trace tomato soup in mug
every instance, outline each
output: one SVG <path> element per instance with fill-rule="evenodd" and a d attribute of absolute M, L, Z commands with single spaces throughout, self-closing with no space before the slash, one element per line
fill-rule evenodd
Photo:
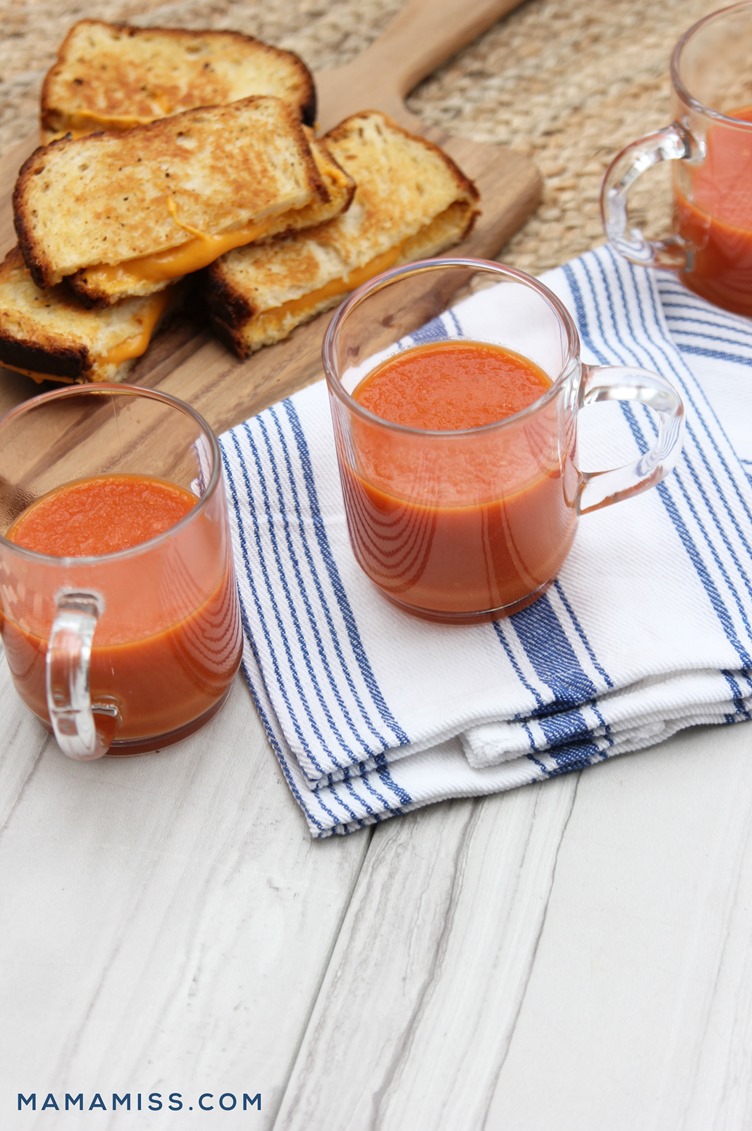
<path fill-rule="evenodd" d="M 649 489 L 668 472 L 680 449 L 683 415 L 682 400 L 666 378 L 638 367 L 585 364 L 574 320 L 556 294 L 539 281 L 512 267 L 479 258 L 435 257 L 391 269 L 355 290 L 337 309 L 324 335 L 322 352 L 347 529 L 356 562 L 384 596 L 405 611 L 440 623 L 471 624 L 503 618 L 536 601 L 554 580 L 568 556 L 580 516 Z M 652 450 L 616 467 L 585 469 L 578 465 L 577 441 L 579 413 L 602 401 L 640 402 L 654 411 L 658 425 Z"/>
<path fill-rule="evenodd" d="M 672 122 L 630 142 L 615 156 L 604 175 L 601 190 L 601 208 L 606 235 L 613 248 L 628 261 L 638 266 L 675 272 L 687 287 L 726 311 L 752 316 L 752 113 L 750 71 L 752 52 L 752 2 L 741 0 L 704 15 L 681 35 L 672 50 L 670 67 Z M 630 200 L 635 184 L 661 163 L 670 161 L 673 184 L 671 229 L 663 235 L 659 224 L 652 239 L 630 213 Z"/>
<path fill-rule="evenodd" d="M 483 342 L 452 340 L 412 347 L 377 366 L 353 391 L 353 399 L 375 417 L 401 427 L 387 429 L 363 416 L 353 423 L 354 460 L 344 464 L 342 476 L 351 541 L 360 566 L 388 597 L 415 612 L 440 620 L 443 614 L 478 619 L 478 611 L 522 608 L 541 594 L 556 574 L 571 548 L 577 513 L 565 489 L 566 464 L 559 451 L 559 419 L 555 401 L 525 420 L 525 410 L 546 396 L 553 383 L 540 367 L 516 352 Z M 493 426 L 506 419 L 510 423 L 503 433 Z M 430 434 L 430 444 L 423 441 L 420 433 Z M 517 423 L 508 419 L 522 413 Z"/>
<path fill-rule="evenodd" d="M 198 498 L 183 487 L 152 477 L 132 474 L 94 476 L 62 485 L 35 501 L 15 519 L 4 536 L 9 542 L 42 555 L 82 560 L 75 573 L 80 586 L 90 578 L 92 592 L 98 588 L 104 569 L 108 594 L 117 594 L 118 600 L 106 599 L 96 627 L 89 665 L 91 700 L 116 703 L 120 719 L 116 738 L 137 752 L 140 741 L 161 735 L 165 742 L 188 733 L 222 700 L 239 664 L 240 633 L 232 571 L 224 561 L 210 518 L 199 518 L 194 528 L 182 532 L 180 553 L 176 554 L 169 538 L 149 552 L 148 573 L 121 552 L 166 534 L 195 507 Z M 3 642 L 13 677 L 25 701 L 40 718 L 47 719 L 45 674 L 46 626 L 41 618 L 35 632 L 34 591 L 24 606 L 9 611 L 2 627 Z M 97 558 L 97 564 L 87 567 L 86 558 Z"/>
<path fill-rule="evenodd" d="M 752 171 L 752 130 L 740 137 L 731 125 L 711 125 L 708 132 L 704 161 L 695 167 L 687 163 L 677 164 L 674 196 L 675 226 L 690 250 L 690 262 L 681 277 L 689 287 L 712 302 L 734 312 L 752 316 L 752 181 L 742 162 Z M 727 117 L 752 124 L 752 106 L 731 112 Z"/>

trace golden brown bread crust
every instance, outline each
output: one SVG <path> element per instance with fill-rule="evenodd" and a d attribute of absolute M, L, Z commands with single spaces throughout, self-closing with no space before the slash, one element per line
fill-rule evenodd
<path fill-rule="evenodd" d="M 297 325 L 334 306 L 355 286 L 388 267 L 441 253 L 467 237 L 479 213 L 479 195 L 475 185 L 440 147 L 404 129 L 380 111 L 364 111 L 347 118 L 323 138 L 335 158 L 356 181 L 356 192 L 349 210 L 332 221 L 301 233 L 233 251 L 221 257 L 202 274 L 202 292 L 215 330 L 241 358 L 288 335 Z"/>
<path fill-rule="evenodd" d="M 335 160 L 326 146 L 306 128 L 306 134 L 318 177 L 314 179 L 315 194 L 305 206 L 284 211 L 269 219 L 264 239 L 292 232 L 324 222 L 342 213 L 349 207 L 355 192 L 355 183 Z M 132 296 L 152 293 L 160 288 L 160 284 L 143 281 L 136 284 L 128 274 L 121 279 L 103 279 L 96 270 L 84 269 L 62 281 L 79 301 L 90 307 L 104 307 Z"/>
<path fill-rule="evenodd" d="M 69 382 L 119 381 L 125 377 L 139 353 L 128 356 L 127 343 L 146 345 L 169 312 L 175 308 L 179 295 L 172 293 L 168 304 L 161 295 L 130 300 L 102 312 L 85 310 L 60 287 L 40 291 L 31 279 L 18 248 L 12 248 L 0 265 L 0 365 L 36 374 L 37 378 Z"/>
<path fill-rule="evenodd" d="M 85 383 L 93 381 L 91 359 L 85 346 L 61 345 L 48 349 L 32 341 L 20 339 L 7 340 L 0 330 L 0 368 L 4 367 L 34 376 L 34 380 L 47 380 L 65 383 Z"/>
<path fill-rule="evenodd" d="M 219 104 L 258 94 L 276 94 L 290 103 L 305 124 L 313 125 L 316 113 L 315 81 L 307 65 L 298 55 L 236 31 L 148 27 L 85 18 L 72 25 L 60 47 L 56 63 L 46 74 L 41 91 L 41 118 L 42 140 L 49 141 L 70 129 L 86 132 L 99 128 L 119 129 L 199 106 Z"/>
<path fill-rule="evenodd" d="M 221 106 L 200 108 L 138 126 L 119 135 L 100 133 L 76 139 L 63 139 L 36 149 L 22 166 L 13 193 L 14 223 L 23 257 L 38 287 L 50 286 L 79 273 L 75 286 L 86 294 L 87 287 L 81 275 L 87 267 L 116 263 L 180 247 L 191 237 L 190 228 L 213 235 L 274 218 L 328 195 L 302 124 L 288 105 L 273 96 L 258 96 Z M 146 287 L 130 293 L 147 293 L 159 287 Z"/>
<path fill-rule="evenodd" d="M 341 164 L 346 165 L 348 151 L 352 154 L 353 160 L 357 162 L 358 156 L 354 149 L 360 134 L 361 127 L 367 127 L 372 123 L 380 124 L 387 135 L 392 134 L 396 140 L 401 136 L 409 147 L 422 147 L 426 154 L 433 154 L 453 179 L 456 186 L 457 197 L 477 205 L 480 199 L 477 187 L 447 152 L 425 136 L 415 134 L 401 126 L 385 113 L 371 109 L 364 109 L 349 116 L 326 133 L 324 140 L 333 154 L 338 155 Z M 420 162 L 417 148 L 414 171 L 419 172 Z M 413 186 L 409 184 L 405 186 L 409 191 Z M 477 211 L 473 217 L 473 224 L 477 215 Z"/>

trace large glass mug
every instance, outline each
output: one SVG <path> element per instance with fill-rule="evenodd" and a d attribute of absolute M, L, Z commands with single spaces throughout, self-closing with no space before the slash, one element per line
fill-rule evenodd
<path fill-rule="evenodd" d="M 674 49 L 671 62 L 673 123 L 628 145 L 618 154 L 605 174 L 601 192 L 603 222 L 609 242 L 626 259 L 640 265 L 675 270 L 690 288 L 721 308 L 752 316 L 752 63 L 752 1 L 727 7 L 700 20 L 683 35 Z M 642 172 L 663 161 L 672 161 L 673 219 L 671 234 L 662 239 L 649 240 L 641 230 L 630 226 L 628 215 L 629 192 Z"/>
<path fill-rule="evenodd" d="M 16 689 L 28 707 L 53 730 L 59 746 L 70 757 L 85 760 L 107 754 L 132 754 L 156 749 L 189 735 L 211 718 L 224 701 L 240 662 L 241 632 L 219 448 L 211 429 L 193 409 L 175 398 L 156 391 L 124 385 L 74 386 L 29 399 L 0 419 L 0 634 Z M 59 557 L 27 550 L 4 536 L 29 504 L 67 484 L 102 475 L 152 476 L 188 491 L 197 498 L 191 509 L 164 533 L 125 550 L 88 557 Z"/>
<path fill-rule="evenodd" d="M 560 300 L 540 282 L 514 269 L 482 260 L 448 258 L 423 261 L 385 273 L 356 290 L 335 313 L 324 336 L 323 359 L 333 419 L 335 442 L 350 540 L 359 565 L 386 597 L 407 611 L 435 621 L 465 623 L 494 619 L 520 610 L 542 594 L 558 573 L 570 549 L 579 515 L 633 495 L 657 483 L 673 465 L 680 448 L 683 408 L 679 395 L 664 377 L 632 367 L 594 367 L 582 363 L 576 326 Z M 428 430 L 391 423 L 364 408 L 352 394 L 373 369 L 411 342 L 423 342 L 443 335 L 447 326 L 452 337 L 504 347 L 526 357 L 542 369 L 552 384 L 535 402 L 513 416 L 478 427 L 450 431 Z M 598 472 L 580 470 L 577 457 L 577 416 L 582 408 L 596 401 L 642 402 L 656 411 L 659 425 L 653 448 L 632 464 Z"/>

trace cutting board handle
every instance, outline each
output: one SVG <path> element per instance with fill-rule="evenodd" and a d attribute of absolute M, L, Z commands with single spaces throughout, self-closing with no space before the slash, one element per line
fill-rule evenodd
<path fill-rule="evenodd" d="M 358 57 L 357 64 L 368 70 L 383 60 L 382 75 L 390 76 L 399 96 L 404 97 L 421 81 L 452 56 L 483 33 L 498 20 L 520 4 L 522 0 L 409 0 L 387 26 L 382 34 Z"/>
<path fill-rule="evenodd" d="M 326 129 L 340 119 L 343 100 L 364 109 L 377 106 L 404 119 L 404 99 L 422 80 L 510 11 L 519 6 L 522 0 L 408 0 L 381 33 L 357 58 L 338 68 L 317 75 L 321 94 L 322 125 Z"/>

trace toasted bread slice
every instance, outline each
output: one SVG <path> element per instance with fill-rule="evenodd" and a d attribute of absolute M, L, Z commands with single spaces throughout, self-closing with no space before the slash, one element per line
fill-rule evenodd
<path fill-rule="evenodd" d="M 364 111 L 346 119 L 325 136 L 324 142 L 337 161 L 355 179 L 356 191 L 350 208 L 336 219 L 304 232 L 231 251 L 218 259 L 202 274 L 202 289 L 214 328 L 240 357 L 289 335 L 298 324 L 335 305 L 349 292 L 379 272 L 402 263 L 440 253 L 462 240 L 469 233 L 479 211 L 479 191 L 445 152 L 427 140 L 405 130 L 379 111 Z"/>
<path fill-rule="evenodd" d="M 13 194 L 14 219 L 22 254 L 36 284 L 44 288 L 64 280 L 87 302 L 105 304 L 162 289 L 175 279 L 203 267 L 226 250 L 302 222 L 313 222 L 350 198 L 351 187 L 338 169 L 338 186 L 348 187 L 341 200 L 334 200 L 318 165 L 333 166 L 328 154 L 311 152 L 310 134 L 287 104 L 273 96 L 257 96 L 220 106 L 200 108 L 134 128 L 118 135 L 104 133 L 57 141 L 36 150 L 22 166 Z"/>
<path fill-rule="evenodd" d="M 304 61 L 294 53 L 234 31 L 134 26 L 85 18 L 72 26 L 61 45 L 56 62 L 44 78 L 41 95 L 41 139 L 46 143 L 69 132 L 77 135 L 102 130 L 119 131 L 185 110 L 234 101 L 253 95 L 275 95 L 289 103 L 305 124 L 314 125 L 317 101 L 313 76 Z"/>
<path fill-rule="evenodd" d="M 103 311 L 90 310 L 80 306 L 60 287 L 42 291 L 32 281 L 18 248 L 13 248 L 0 265 L 0 365 L 26 374 L 37 381 L 48 380 L 67 383 L 119 381 L 125 377 L 134 363 L 145 351 L 162 321 L 179 301 L 179 286 L 145 298 L 131 299 Z"/>
<path fill-rule="evenodd" d="M 160 286 L 164 278 L 172 279 L 177 271 L 191 273 L 221 253 L 225 247 L 315 225 L 339 214 L 349 206 L 354 193 L 354 182 L 337 164 L 323 145 L 305 128 L 319 180 L 316 193 L 307 205 L 269 216 L 245 229 L 234 229 L 225 236 L 216 236 L 185 226 L 193 238 L 176 250 L 133 264 L 126 262 L 115 267 L 100 265 L 77 272 L 67 280 L 67 284 L 82 301 L 95 306 L 109 305 L 132 295 L 149 293 Z M 169 206 L 181 224 L 186 223 L 171 200 Z"/>

